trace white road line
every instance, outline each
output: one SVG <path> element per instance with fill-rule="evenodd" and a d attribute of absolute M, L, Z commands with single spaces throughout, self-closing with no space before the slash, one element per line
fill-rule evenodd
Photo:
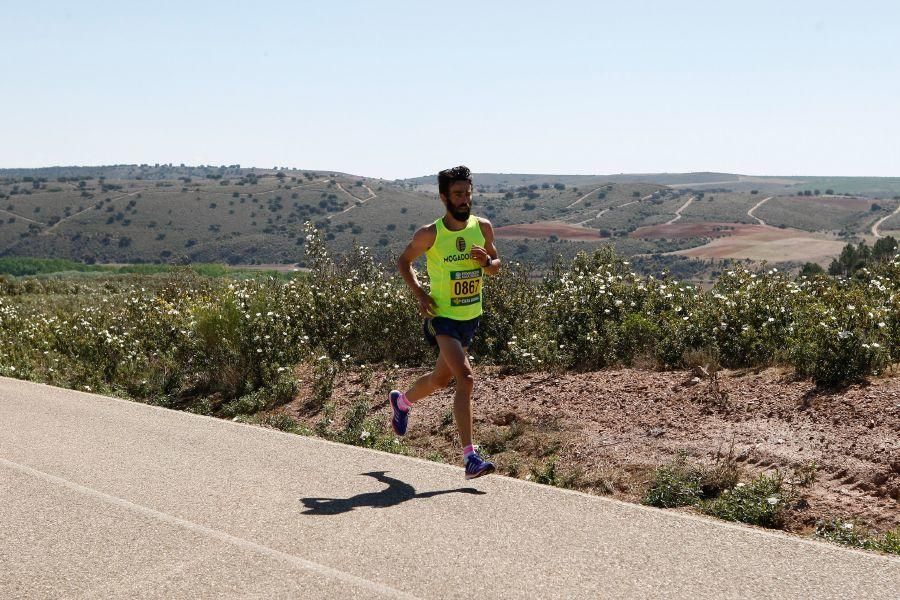
<path fill-rule="evenodd" d="M 774 197 L 770 196 L 763 199 L 757 203 L 757 204 L 747 211 L 748 216 L 756 220 L 761 225 L 766 226 L 767 224 L 761 219 L 752 214 L 757 209 L 763 204 Z"/>
<path fill-rule="evenodd" d="M 691 204 L 695 198 L 694 196 L 691 196 L 681 207 L 676 210 L 674 217 L 665 223 L 665 225 L 669 225 L 674 223 L 678 221 L 681 217 L 681 212 Z"/>
<path fill-rule="evenodd" d="M 871 232 L 875 238 L 880 238 L 882 237 L 878 231 L 878 229 L 882 223 L 891 217 L 899 213 L 900 213 L 900 207 L 899 205 L 895 211 L 888 215 L 880 219 L 872 225 Z"/>
<path fill-rule="evenodd" d="M 125 509 L 234 545 L 318 574 L 345 582 L 379 594 L 399 598 L 416 598 L 416 597 L 386 585 L 373 581 L 287 553 L 184 519 L 90 488 L 57 476 L 49 474 L 31 467 L 0 458 L 0 465 L 32 476 Z"/>

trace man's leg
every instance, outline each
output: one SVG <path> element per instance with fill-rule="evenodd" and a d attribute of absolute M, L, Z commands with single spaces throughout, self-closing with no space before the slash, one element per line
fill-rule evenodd
<path fill-rule="evenodd" d="M 419 378 L 405 395 L 397 390 L 392 390 L 389 395 L 389 399 L 392 409 L 391 424 L 394 431 L 398 436 L 406 433 L 412 403 L 429 395 L 438 389 L 446 388 L 452 377 L 452 373 L 440 354 L 437 363 L 432 372 Z"/>
<path fill-rule="evenodd" d="M 473 427 L 472 395 L 474 387 L 474 378 L 471 366 L 468 360 L 467 349 L 463 347 L 460 341 L 448 336 L 438 335 L 437 339 L 440 349 L 440 353 L 456 380 L 456 391 L 454 403 L 454 414 L 458 429 L 465 462 L 465 475 L 466 479 L 476 478 L 494 472 L 495 468 L 494 464 L 481 458 L 472 445 Z"/>
<path fill-rule="evenodd" d="M 440 355 L 456 382 L 456 390 L 454 402 L 454 414 L 462 446 L 466 448 L 472 444 L 472 436 L 473 424 L 471 400 L 474 387 L 474 377 L 468 358 L 466 350 L 457 339 L 444 335 L 436 336 L 440 351 Z"/>
<path fill-rule="evenodd" d="M 406 392 L 405 397 L 410 404 L 428 396 L 438 390 L 447 387 L 453 377 L 452 373 L 441 352 L 438 357 L 436 365 L 432 372 L 417 379 L 410 389 Z"/>

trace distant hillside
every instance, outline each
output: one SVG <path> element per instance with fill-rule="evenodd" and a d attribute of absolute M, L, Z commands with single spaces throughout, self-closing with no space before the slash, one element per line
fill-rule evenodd
<path fill-rule="evenodd" d="M 665 173 L 655 174 L 572 175 L 523 174 L 477 173 L 472 175 L 478 186 L 493 190 L 497 188 L 560 183 L 575 187 L 608 183 L 648 183 L 662 185 L 690 183 L 704 184 L 709 182 L 738 181 L 739 176 L 733 174 L 702 172 L 674 174 Z M 436 186 L 437 174 L 403 180 L 402 183 L 415 186 Z"/>
<path fill-rule="evenodd" d="M 61 166 L 21 169 L 0 169 L 0 182 L 7 179 L 30 180 L 36 178 L 57 181 L 61 178 L 88 179 L 96 179 L 103 178 L 111 180 L 120 179 L 155 180 L 177 179 L 184 177 L 213 179 L 231 176 L 241 177 L 252 174 L 263 175 L 274 175 L 279 169 L 243 167 L 239 164 L 215 166 L 196 166 L 176 165 L 170 164 L 130 164 L 99 166 Z M 308 171 L 313 174 L 345 175 L 334 171 Z M 280 170 L 289 175 L 308 172 L 294 169 Z"/>
<path fill-rule="evenodd" d="M 0 170 L 0 255 L 58 258 L 101 263 L 150 262 L 303 263 L 304 223 L 311 220 L 336 252 L 348 251 L 355 242 L 370 247 L 376 255 L 388 259 L 401 253 L 415 229 L 443 214 L 434 176 L 393 182 L 334 172 L 245 168 L 240 166 L 115 165 L 111 166 Z M 475 174 L 474 213 L 492 219 L 502 256 L 546 267 L 559 257 L 609 244 L 627 256 L 641 256 L 641 263 L 698 272 L 713 269 L 721 260 L 776 256 L 780 261 L 824 260 L 845 241 L 871 235 L 872 226 L 880 220 L 880 233 L 900 230 L 899 200 L 841 192 L 850 188 L 900 189 L 900 179 L 823 178 L 821 188 L 790 178 L 761 178 L 719 173 L 592 176 Z M 717 245 L 706 251 L 705 245 L 729 236 L 743 236 L 744 246 Z M 693 250 L 710 260 L 702 263 L 664 254 Z M 817 249 L 814 255 L 797 250 L 811 245 Z"/>
<path fill-rule="evenodd" d="M 788 195 L 807 190 L 812 191 L 818 189 L 822 193 L 850 194 L 885 199 L 900 195 L 900 177 L 842 177 L 820 176 L 752 176 L 739 174 L 712 172 L 695 172 L 689 173 L 623 174 L 595 175 L 565 175 L 478 173 L 473 175 L 477 186 L 487 191 L 527 186 L 559 183 L 575 187 L 597 185 L 605 183 L 650 183 L 678 188 L 704 190 L 718 190 L 732 192 L 748 192 L 753 190 Z M 400 185 L 426 191 L 437 191 L 437 174 L 396 181 Z"/>

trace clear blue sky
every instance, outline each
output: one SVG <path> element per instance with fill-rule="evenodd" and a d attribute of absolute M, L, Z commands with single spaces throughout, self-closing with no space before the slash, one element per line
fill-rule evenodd
<path fill-rule="evenodd" d="M 128 163 L 232 164 L 338 170 L 367 176 L 393 178 L 424 175 L 462 162 L 477 171 L 571 174 L 713 170 L 753 174 L 900 175 L 900 5 L 890 1 L 624 2 L 395 2 L 389 1 L 249 2 L 9 1 L 4 2 L 0 57 L 4 83 L 0 99 L 0 167 Z"/>

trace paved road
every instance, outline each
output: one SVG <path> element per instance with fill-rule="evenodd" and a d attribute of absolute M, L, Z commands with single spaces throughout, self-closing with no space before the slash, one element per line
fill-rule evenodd
<path fill-rule="evenodd" d="M 0 598 L 224 598 L 369 598 L 373 597 L 538 598 L 896 598 L 900 583 L 900 560 L 686 515 L 655 510 L 496 476 L 465 483 L 462 469 L 94 395 L 0 378 Z"/>

